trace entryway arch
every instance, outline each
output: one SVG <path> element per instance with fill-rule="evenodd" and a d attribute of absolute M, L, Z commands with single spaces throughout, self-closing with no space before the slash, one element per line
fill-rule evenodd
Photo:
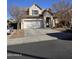
<path fill-rule="evenodd" d="M 46 17 L 46 28 L 51 28 L 51 17 Z"/>
<path fill-rule="evenodd" d="M 44 28 L 50 27 L 48 28 L 54 28 L 55 26 L 55 20 L 53 18 L 53 14 L 51 10 L 49 9 L 47 9 L 42 12 L 43 18 L 43 20 Z M 48 23 L 48 24 L 47 25 L 47 23 Z"/>

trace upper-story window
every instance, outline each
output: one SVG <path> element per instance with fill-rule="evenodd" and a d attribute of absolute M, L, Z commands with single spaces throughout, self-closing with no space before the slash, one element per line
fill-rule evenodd
<path fill-rule="evenodd" d="M 38 10 L 32 10 L 32 15 L 38 15 Z"/>

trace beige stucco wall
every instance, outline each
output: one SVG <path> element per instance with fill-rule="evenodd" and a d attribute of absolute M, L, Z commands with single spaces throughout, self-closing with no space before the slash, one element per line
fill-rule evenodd
<path fill-rule="evenodd" d="M 42 9 L 41 11 L 34 3 L 29 9 L 29 15 L 32 15 L 32 10 L 38 10 L 38 15 L 42 13 Z"/>

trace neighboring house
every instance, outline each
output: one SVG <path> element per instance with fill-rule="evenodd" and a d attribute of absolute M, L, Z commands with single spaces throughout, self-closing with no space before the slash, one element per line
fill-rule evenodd
<path fill-rule="evenodd" d="M 30 8 L 26 8 L 26 16 L 23 16 L 22 20 L 21 18 L 21 29 L 32 28 L 51 28 L 55 27 L 55 20 L 53 18 L 53 14 L 51 10 L 49 9 L 45 9 L 45 10 L 41 8 L 36 4 L 33 4 Z"/>
<path fill-rule="evenodd" d="M 7 22 L 7 27 L 13 27 L 13 29 L 17 29 L 17 24 L 16 20 L 12 19 L 8 19 Z"/>

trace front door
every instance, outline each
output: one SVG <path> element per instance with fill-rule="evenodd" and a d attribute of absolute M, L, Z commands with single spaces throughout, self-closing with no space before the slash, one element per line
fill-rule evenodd
<path fill-rule="evenodd" d="M 49 28 L 50 27 L 50 23 L 51 19 L 50 17 L 46 17 L 46 27 Z"/>

